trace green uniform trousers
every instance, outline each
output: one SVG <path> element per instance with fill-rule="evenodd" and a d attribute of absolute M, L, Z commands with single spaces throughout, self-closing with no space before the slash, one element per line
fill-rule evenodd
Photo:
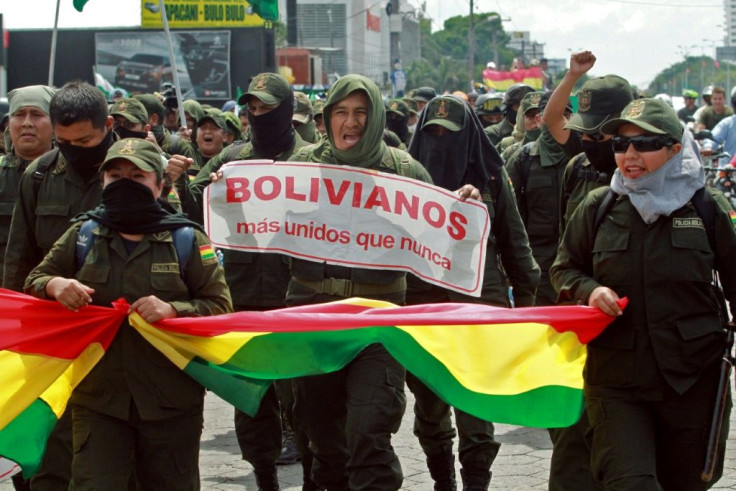
<path fill-rule="evenodd" d="M 405 370 L 380 344 L 374 344 L 367 347 L 342 369 L 331 373 L 293 379 L 295 391 L 295 416 L 307 434 L 313 459 L 312 476 L 317 485 L 330 491 L 343 490 L 373 490 L 390 491 L 400 489 L 403 479 L 400 462 L 391 444 L 391 434 L 398 432 L 406 404 L 404 389 Z"/>
<path fill-rule="evenodd" d="M 127 491 L 134 482 L 137 490 L 200 490 L 199 461 L 199 444 L 203 427 L 203 404 L 181 412 L 169 418 L 158 420 L 142 420 L 135 408 L 131 408 L 130 415 L 126 421 L 79 406 L 73 406 L 72 411 L 74 457 L 72 461 L 73 485 L 69 488 L 73 490 L 108 491 Z M 135 475 L 131 477 L 129 469 L 134 469 Z"/>

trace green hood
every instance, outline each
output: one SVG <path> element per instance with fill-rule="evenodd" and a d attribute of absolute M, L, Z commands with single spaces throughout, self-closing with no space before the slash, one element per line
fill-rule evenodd
<path fill-rule="evenodd" d="M 369 168 L 376 167 L 381 161 L 385 145 L 383 141 L 383 133 L 386 123 L 385 109 L 380 91 L 374 82 L 362 75 L 346 75 L 338 80 L 331 88 L 324 109 L 324 119 L 327 132 L 327 138 L 322 139 L 312 154 L 319 162 L 326 163 L 345 164 L 360 167 Z M 358 90 L 362 91 L 367 95 L 370 105 L 365 127 L 365 131 L 358 144 L 348 150 L 339 150 L 335 148 L 331 128 L 331 114 L 332 106 Z"/>

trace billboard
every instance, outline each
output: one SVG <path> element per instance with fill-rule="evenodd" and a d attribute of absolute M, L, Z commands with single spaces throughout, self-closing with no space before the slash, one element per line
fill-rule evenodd
<path fill-rule="evenodd" d="M 95 52 L 97 73 L 115 87 L 119 87 L 133 93 L 140 92 L 149 93 L 162 90 L 165 84 L 173 82 L 172 64 L 169 55 L 168 45 L 163 32 L 128 32 L 96 33 L 95 38 Z M 230 99 L 230 31 L 177 31 L 171 33 L 181 89 L 184 98 L 209 99 Z"/>
<path fill-rule="evenodd" d="M 232 27 L 246 27 L 263 26 L 265 22 L 263 18 L 253 13 L 253 9 L 249 3 L 243 0 L 165 0 L 165 5 L 168 21 L 171 28 L 209 28 Z M 159 4 L 158 0 L 141 0 L 141 27 L 159 29 L 163 28 Z"/>

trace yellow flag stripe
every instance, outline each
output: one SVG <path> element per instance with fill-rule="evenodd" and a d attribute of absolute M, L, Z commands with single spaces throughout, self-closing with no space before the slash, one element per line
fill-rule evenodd
<path fill-rule="evenodd" d="M 447 326 L 397 326 L 414 337 L 417 343 L 444 365 L 456 380 L 467 389 L 481 393 L 492 393 L 496 395 L 514 395 L 548 385 L 560 385 L 582 389 L 583 384 L 582 373 L 587 351 L 585 345 L 580 344 L 574 333 L 559 333 L 545 324 L 506 324 L 459 326 L 453 329 L 453 334 L 448 337 Z"/>

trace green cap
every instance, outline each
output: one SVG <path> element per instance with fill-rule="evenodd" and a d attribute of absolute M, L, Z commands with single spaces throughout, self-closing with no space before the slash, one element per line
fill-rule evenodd
<path fill-rule="evenodd" d="M 103 173 L 109 162 L 118 159 L 127 160 L 135 165 L 140 169 L 147 172 L 155 172 L 160 179 L 163 175 L 163 163 L 161 155 L 157 146 L 147 140 L 138 138 L 126 138 L 116 142 L 109 148 L 105 159 L 99 170 Z"/>
<path fill-rule="evenodd" d="M 119 115 L 124 117 L 129 121 L 133 123 L 138 123 L 147 124 L 148 120 L 148 114 L 145 107 L 139 100 L 132 98 L 124 98 L 115 102 L 110 109 L 110 114 L 114 116 Z"/>
<path fill-rule="evenodd" d="M 583 85 L 578 93 L 578 112 L 572 115 L 565 128 L 574 130 L 584 133 L 595 133 L 600 131 L 601 125 L 610 119 L 618 116 L 623 108 L 633 99 L 632 90 L 628 82 L 620 76 L 614 75 L 606 75 L 606 76 L 589 79 Z"/>
<path fill-rule="evenodd" d="M 410 109 L 408 105 L 401 99 L 393 99 L 388 102 L 387 111 L 392 112 L 399 115 L 403 118 L 408 118 L 410 115 Z"/>
<path fill-rule="evenodd" d="M 326 104 L 326 101 L 321 99 L 316 99 L 312 104 L 312 109 L 314 118 L 315 117 L 320 116 L 320 118 L 323 114 L 324 108 Z"/>
<path fill-rule="evenodd" d="M 152 94 L 137 94 L 132 97 L 141 102 L 145 108 L 148 115 L 150 116 L 154 114 L 159 115 L 159 123 L 163 125 L 163 120 L 165 112 L 165 109 L 163 104 L 159 98 Z"/>
<path fill-rule="evenodd" d="M 226 131 L 237 136 L 242 132 L 242 125 L 240 119 L 233 112 L 229 111 L 223 111 L 220 115 L 224 120 L 226 124 Z"/>
<path fill-rule="evenodd" d="M 310 121 L 313 112 L 311 103 L 307 95 L 301 92 L 295 91 L 294 93 L 295 99 L 294 103 L 295 105 L 292 120 L 304 124 Z"/>
<path fill-rule="evenodd" d="M 683 128 L 673 107 L 661 99 L 649 98 L 635 99 L 623 109 L 620 117 L 607 122 L 602 126 L 601 131 L 607 134 L 615 134 L 620 126 L 627 124 L 633 124 L 647 132 L 660 135 L 667 135 L 678 142 L 682 141 Z"/>
<path fill-rule="evenodd" d="M 227 131 L 227 125 L 223 116 L 218 110 L 210 110 L 203 115 L 197 122 L 198 127 L 202 125 L 205 121 L 210 121 L 214 122 L 217 126 L 226 131 Z"/>
<path fill-rule="evenodd" d="M 423 130 L 430 125 L 440 125 L 451 131 L 460 131 L 464 125 L 465 103 L 456 97 L 452 96 L 441 96 L 433 99 L 430 102 L 424 109 L 426 116 L 425 122 L 421 129 Z"/>
<path fill-rule="evenodd" d="M 539 109 L 539 105 L 542 98 L 543 93 L 540 91 L 533 91 L 535 92 L 530 92 L 525 95 L 520 102 L 520 106 L 522 110 L 522 114 L 526 114 L 528 111 L 535 110 Z"/>
<path fill-rule="evenodd" d="M 267 105 L 273 105 L 281 103 L 288 95 L 292 90 L 290 83 L 281 74 L 267 72 L 259 74 L 253 78 L 248 87 L 248 91 L 240 96 L 238 103 L 242 105 L 246 105 L 251 95 L 257 98 Z"/>
<path fill-rule="evenodd" d="M 414 115 L 418 115 L 418 107 L 417 103 L 414 99 L 407 97 L 402 98 L 402 99 L 409 107 L 410 113 Z"/>
<path fill-rule="evenodd" d="M 412 94 L 412 98 L 416 101 L 428 102 L 436 96 L 436 92 L 434 88 L 430 87 L 420 87 L 415 89 Z"/>
<path fill-rule="evenodd" d="M 56 90 L 54 88 L 42 85 L 36 85 L 18 88 L 10 91 L 7 96 L 9 105 L 8 113 L 11 115 L 22 107 L 29 106 L 35 107 L 41 110 L 48 115 L 49 111 L 50 101 Z"/>

